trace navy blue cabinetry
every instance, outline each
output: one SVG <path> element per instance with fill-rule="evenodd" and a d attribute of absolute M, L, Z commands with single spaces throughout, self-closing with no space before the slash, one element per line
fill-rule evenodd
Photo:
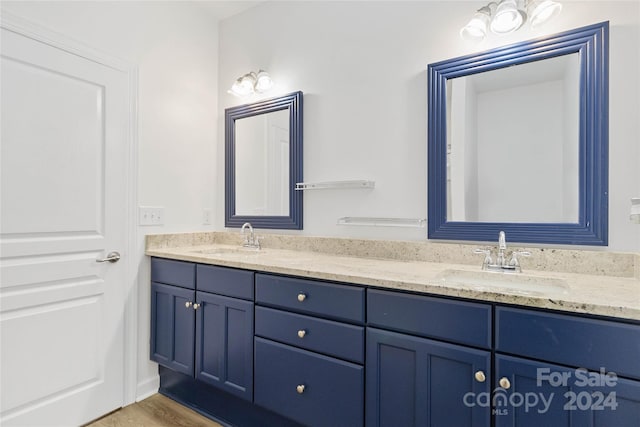
<path fill-rule="evenodd" d="M 161 392 L 226 424 L 244 427 L 340 426 L 395 427 L 491 427 L 640 427 L 640 323 L 457 299 L 229 268 L 152 258 L 151 359 L 160 363 Z"/>
<path fill-rule="evenodd" d="M 496 417 L 496 427 L 540 427 L 635 427 L 640 425 L 640 382 L 633 381 L 618 377 L 601 375 L 601 373 L 508 356 L 496 355 L 496 382 L 499 387 L 494 392 L 493 400 Z"/>
<path fill-rule="evenodd" d="M 640 330 L 639 324 L 616 322 L 571 315 L 505 307 L 496 307 L 496 336 L 495 381 L 498 388 L 494 391 L 495 401 L 496 427 L 536 427 L 542 425 L 552 427 L 636 427 L 640 425 Z"/>
<path fill-rule="evenodd" d="M 152 289 L 151 312 L 151 359 L 170 369 L 187 375 L 246 400 L 253 401 L 253 278 L 253 272 L 220 267 L 203 266 L 185 262 L 152 258 L 151 263 Z"/>
<path fill-rule="evenodd" d="M 151 359 L 166 367 L 188 375 L 194 375 L 194 340 L 195 314 L 192 306 L 195 294 L 193 290 L 153 282 L 151 288 Z"/>
<path fill-rule="evenodd" d="M 255 403 L 307 426 L 355 427 L 363 425 L 363 408 L 364 370 L 363 366 L 256 337 L 255 350 Z"/>
<path fill-rule="evenodd" d="M 491 381 L 491 305 L 386 291 L 368 289 L 367 294 L 367 323 L 376 327 L 367 327 L 366 362 L 366 427 L 401 426 L 424 426 L 437 427 L 460 426 L 489 427 L 491 420 L 491 407 L 481 405 L 482 397 L 489 394 Z M 379 328 L 394 330 L 399 332 L 386 331 Z"/>
<path fill-rule="evenodd" d="M 255 363 L 255 404 L 307 426 L 356 427 L 364 425 L 364 301 L 365 289 L 357 286 L 264 274 L 256 274 Z"/>
<path fill-rule="evenodd" d="M 251 402 L 253 393 L 253 302 L 202 292 L 197 292 L 196 299 L 200 306 L 197 311 L 196 334 L 196 379 L 200 380 Z"/>

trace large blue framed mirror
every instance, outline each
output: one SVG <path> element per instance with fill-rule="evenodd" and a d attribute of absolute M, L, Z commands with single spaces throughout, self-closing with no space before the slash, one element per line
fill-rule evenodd
<path fill-rule="evenodd" d="M 574 30 L 431 64 L 428 70 L 428 238 L 458 241 L 496 241 L 499 231 L 505 231 L 509 241 L 527 243 L 606 246 L 608 239 L 608 21 Z"/>
<path fill-rule="evenodd" d="M 295 190 L 296 183 L 303 181 L 303 159 L 302 155 L 303 141 L 303 94 L 299 91 L 293 93 L 248 104 L 233 107 L 225 109 L 225 227 L 240 227 L 247 221 L 257 228 L 278 229 L 303 229 L 303 192 Z"/>

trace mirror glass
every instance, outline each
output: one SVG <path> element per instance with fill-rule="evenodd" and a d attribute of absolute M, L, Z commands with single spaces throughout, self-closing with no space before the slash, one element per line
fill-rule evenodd
<path fill-rule="evenodd" d="M 608 21 L 561 33 L 428 65 L 428 235 L 430 239 L 485 241 L 496 241 L 499 231 L 504 231 L 512 242 L 582 245 L 608 245 Z"/>
<path fill-rule="evenodd" d="M 579 55 L 575 53 L 455 78 L 447 80 L 447 217 L 453 221 L 492 222 L 556 222 L 577 223 L 579 218 Z"/>
<path fill-rule="evenodd" d="M 278 216 L 289 215 L 289 113 L 288 109 L 263 114 L 236 120 L 235 145 L 236 150 L 235 165 L 236 180 L 235 184 L 236 200 L 236 215 L 273 215 Z"/>
<path fill-rule="evenodd" d="M 240 227 L 246 222 L 250 222 L 255 228 L 302 229 L 302 191 L 295 191 L 295 184 L 302 181 L 302 91 L 249 104 L 229 108 L 225 110 L 225 227 Z"/>

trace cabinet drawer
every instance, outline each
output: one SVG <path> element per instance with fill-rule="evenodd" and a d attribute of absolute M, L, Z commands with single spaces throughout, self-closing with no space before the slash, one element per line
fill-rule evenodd
<path fill-rule="evenodd" d="M 226 296 L 250 300 L 253 300 L 254 294 L 254 272 L 245 270 L 241 270 L 232 268 L 204 265 L 197 265 L 197 287 L 199 291 L 208 292 Z"/>
<path fill-rule="evenodd" d="M 364 399 L 364 368 L 358 365 L 255 337 L 254 403 L 308 426 L 356 427 L 363 425 Z"/>
<path fill-rule="evenodd" d="M 255 307 L 255 333 L 260 336 L 289 344 L 309 350 L 315 351 L 359 363 L 364 363 L 364 327 L 347 324 L 263 307 Z"/>
<path fill-rule="evenodd" d="M 596 370 L 603 368 L 608 372 L 614 372 L 618 375 L 640 379 L 640 325 L 636 325 L 584 318 L 577 316 L 539 312 L 530 310 L 502 307 L 496 307 L 496 350 L 502 352 L 578 367 Z"/>
<path fill-rule="evenodd" d="M 293 278 L 261 274 L 256 274 L 256 302 L 274 306 L 281 307 L 304 313 L 313 314 L 324 317 L 340 319 L 360 323 L 364 323 L 364 288 L 297 278 Z"/>
<path fill-rule="evenodd" d="M 367 293 L 367 321 L 369 325 L 406 332 L 427 337 L 476 346 L 483 348 L 491 348 L 491 306 L 486 304 L 455 301 L 445 299 L 369 289 Z"/>
<path fill-rule="evenodd" d="M 184 288 L 195 289 L 195 264 L 188 262 L 164 259 L 163 258 L 151 258 L 151 281 L 161 283 L 183 287 Z"/>

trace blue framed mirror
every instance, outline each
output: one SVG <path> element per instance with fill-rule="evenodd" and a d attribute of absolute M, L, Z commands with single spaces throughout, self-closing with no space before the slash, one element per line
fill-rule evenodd
<path fill-rule="evenodd" d="M 249 104 L 232 107 L 225 110 L 225 227 L 240 227 L 246 222 L 250 222 L 254 228 L 281 229 L 303 229 L 303 192 L 295 191 L 295 183 L 303 181 L 303 159 L 302 155 L 303 133 L 302 121 L 303 109 L 303 94 L 299 91 L 293 93 Z"/>
<path fill-rule="evenodd" d="M 509 241 L 525 243 L 605 246 L 608 240 L 608 21 L 574 30 L 431 64 L 428 71 L 428 238 L 458 241 L 496 241 L 499 231 L 505 231 Z"/>

